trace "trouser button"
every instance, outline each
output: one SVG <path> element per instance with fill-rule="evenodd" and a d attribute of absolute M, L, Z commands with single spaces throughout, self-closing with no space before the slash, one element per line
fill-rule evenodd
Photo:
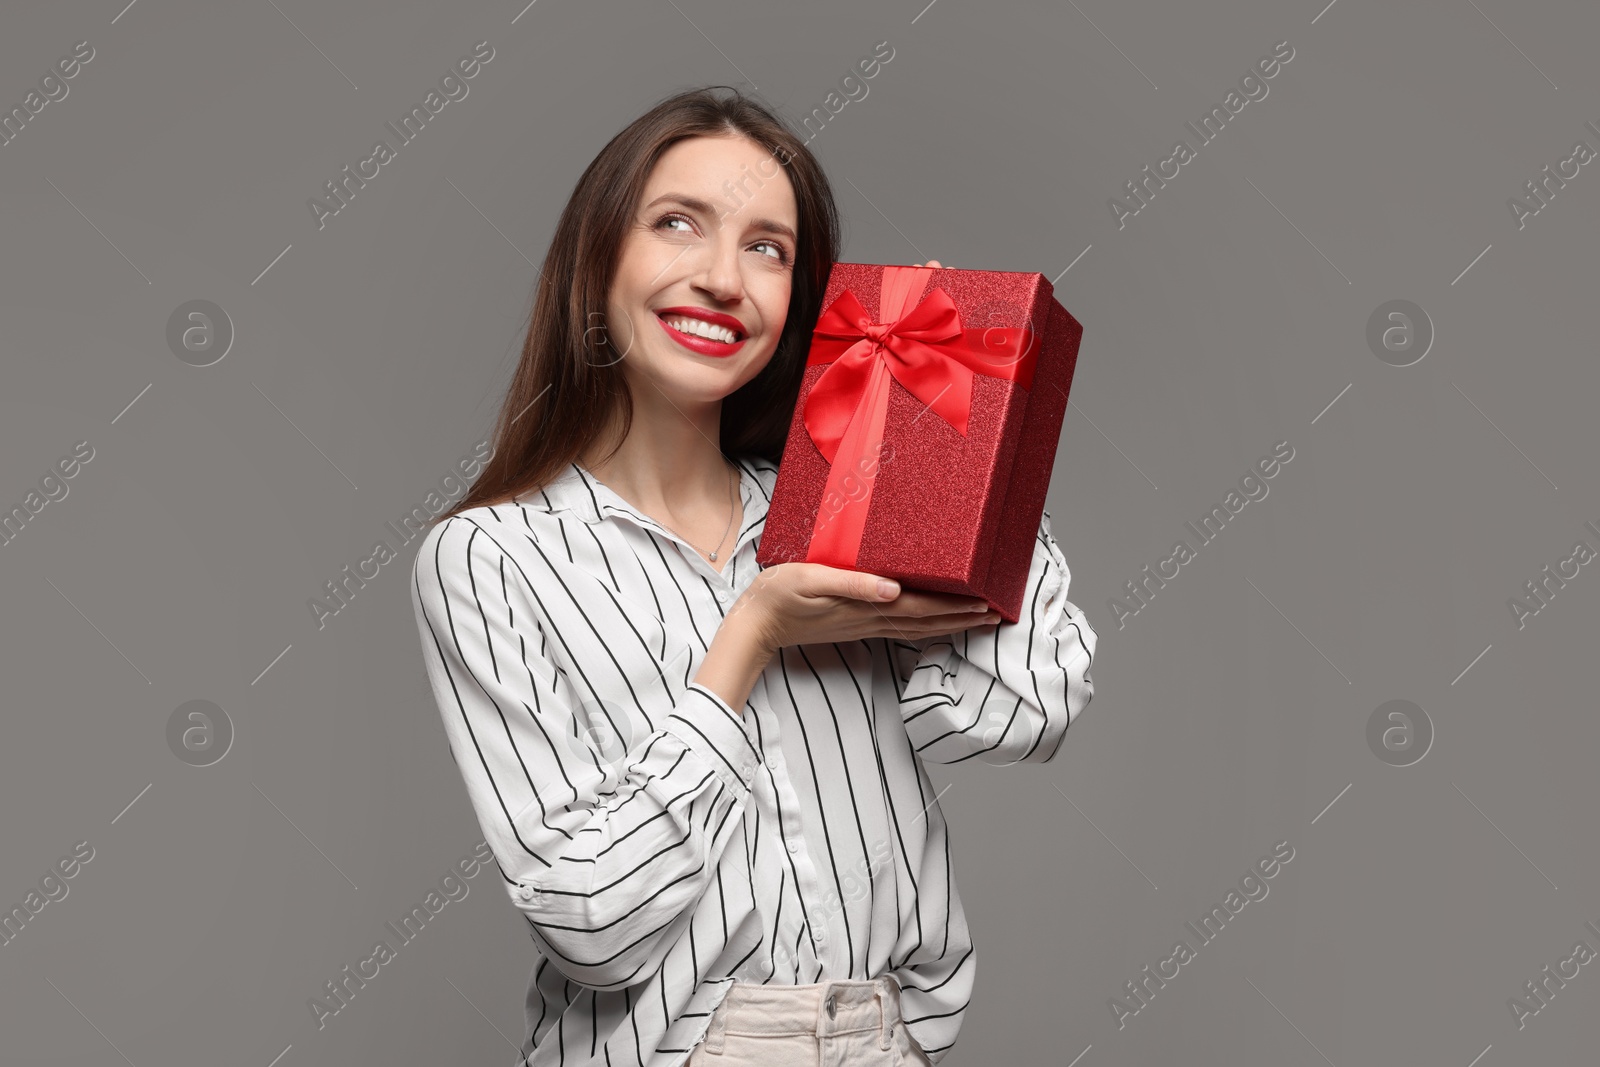
<path fill-rule="evenodd" d="M 830 994 L 826 1000 L 825 1005 L 829 1018 L 832 1019 L 836 1017 L 836 1005 L 834 996 Z"/>

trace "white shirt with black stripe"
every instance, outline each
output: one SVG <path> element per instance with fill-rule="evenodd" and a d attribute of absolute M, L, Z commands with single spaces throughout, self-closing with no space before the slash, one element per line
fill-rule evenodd
<path fill-rule="evenodd" d="M 740 460 L 744 520 L 723 572 L 575 463 L 541 491 L 511 503 L 469 509 L 431 528 L 414 563 L 412 594 L 428 674 L 454 758 L 511 900 L 524 916 L 537 953 L 527 994 L 523 1051 L 531 1065 L 667 1067 L 685 1062 L 731 982 L 798 984 L 893 975 L 899 982 L 909 1032 L 936 1062 L 954 1044 L 973 986 L 975 959 L 952 870 L 944 820 L 923 763 L 1046 762 L 1091 697 L 1095 631 L 1067 596 L 1070 573 L 1044 513 L 1036 539 L 1021 619 L 915 641 L 887 638 L 783 647 L 758 678 L 741 715 L 693 678 L 725 613 L 760 571 L 755 556 L 777 470 L 763 459 Z"/>

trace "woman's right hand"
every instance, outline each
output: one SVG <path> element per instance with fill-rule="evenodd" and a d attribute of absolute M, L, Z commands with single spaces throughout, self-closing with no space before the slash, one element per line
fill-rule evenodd
<path fill-rule="evenodd" d="M 997 623 L 1001 616 L 979 597 L 904 589 L 891 579 L 889 592 L 880 591 L 878 575 L 812 563 L 794 562 L 764 568 L 731 608 L 724 624 L 738 617 L 762 650 L 771 654 L 788 645 L 841 642 L 877 637 L 892 637 L 910 641 Z"/>

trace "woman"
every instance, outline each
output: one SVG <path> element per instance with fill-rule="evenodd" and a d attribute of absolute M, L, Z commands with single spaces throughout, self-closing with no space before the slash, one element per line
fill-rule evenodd
<path fill-rule="evenodd" d="M 700 90 L 668 98 L 618 134 L 584 171 L 559 222 L 544 265 L 527 340 L 497 426 L 494 454 L 470 492 L 428 532 L 414 566 L 413 596 L 430 682 L 479 823 L 538 952 L 528 991 L 524 1053 L 530 1064 L 678 1065 L 909 1064 L 936 1062 L 953 1043 L 973 985 L 974 956 L 951 871 L 943 818 L 922 762 L 1046 762 L 1090 696 L 1095 633 L 1066 595 L 1070 575 L 1045 517 L 1035 544 L 1024 618 L 1007 625 L 969 597 L 913 591 L 868 574 L 797 562 L 761 569 L 754 558 L 828 272 L 839 251 L 832 190 L 806 146 L 772 113 L 743 95 Z"/>

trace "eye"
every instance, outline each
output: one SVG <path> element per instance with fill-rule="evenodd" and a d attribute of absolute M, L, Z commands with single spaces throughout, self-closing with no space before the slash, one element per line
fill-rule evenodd
<path fill-rule="evenodd" d="M 779 242 L 767 240 L 763 240 L 751 247 L 758 247 L 765 246 L 773 250 L 773 254 L 769 257 L 775 259 L 780 263 L 787 264 L 789 261 L 789 253 L 785 246 Z"/>
<path fill-rule="evenodd" d="M 673 232 L 692 232 L 693 224 L 687 217 L 680 214 L 672 213 L 664 215 L 655 222 L 654 228 L 660 230 L 668 223 L 676 221 L 683 223 L 690 228 L 687 230 L 678 230 Z"/>

